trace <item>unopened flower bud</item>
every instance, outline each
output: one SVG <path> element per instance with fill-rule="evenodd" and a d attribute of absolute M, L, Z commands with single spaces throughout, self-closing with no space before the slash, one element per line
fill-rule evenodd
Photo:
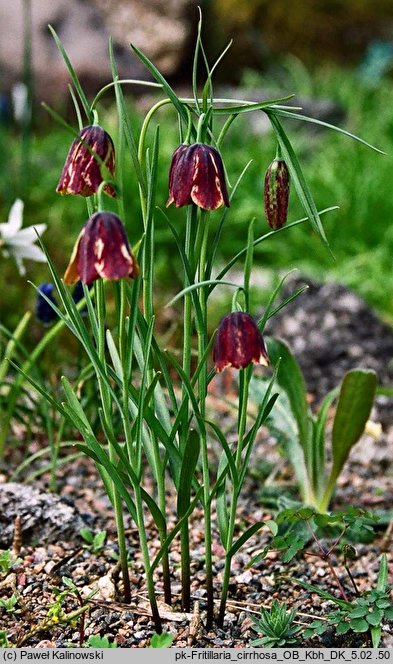
<path fill-rule="evenodd" d="M 265 212 L 269 226 L 275 230 L 281 228 L 286 222 L 287 218 L 289 195 L 289 186 L 290 178 L 288 169 L 285 161 L 280 159 L 274 159 L 266 171 L 264 183 L 264 204 Z"/>

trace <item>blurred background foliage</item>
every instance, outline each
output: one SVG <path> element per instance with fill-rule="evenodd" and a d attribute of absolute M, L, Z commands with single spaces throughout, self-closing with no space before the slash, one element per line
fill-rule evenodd
<path fill-rule="evenodd" d="M 393 190 L 391 183 L 393 168 L 393 46 L 393 8 L 390 0 L 345 0 L 306 0 L 301 3 L 258 0 L 217 0 L 205 4 L 208 18 L 205 22 L 205 39 L 209 56 L 213 60 L 232 36 L 234 44 L 217 72 L 216 94 L 223 92 L 245 98 L 272 97 L 296 93 L 295 103 L 305 103 L 306 108 L 327 104 L 333 117 L 327 118 L 386 151 L 384 157 L 341 135 L 300 123 L 285 122 L 319 209 L 338 204 L 340 209 L 324 217 L 325 228 L 336 260 L 332 260 L 307 223 L 278 236 L 256 250 L 255 265 L 254 306 L 261 308 L 266 300 L 265 290 L 278 275 L 297 267 L 302 273 L 322 280 L 337 279 L 354 288 L 388 321 L 392 321 Z M 43 239 L 60 273 L 65 269 L 75 240 L 87 216 L 84 201 L 77 197 L 60 197 L 54 191 L 70 144 L 69 134 L 49 117 L 36 103 L 29 138 L 22 143 L 22 129 L 4 106 L 1 117 L 0 221 L 6 221 L 10 207 L 17 196 L 25 200 L 24 225 L 47 223 L 48 227 Z M 253 160 L 235 197 L 221 242 L 219 259 L 229 258 L 245 245 L 249 222 L 255 217 L 255 235 L 261 235 L 268 230 L 263 212 L 263 179 L 265 170 L 275 154 L 275 141 L 262 114 L 248 114 L 235 121 L 221 149 L 230 181 L 234 183 L 248 160 Z M 11 259 L 1 258 L 0 320 L 3 325 L 13 329 L 26 309 L 34 309 L 35 292 L 26 279 L 38 284 L 49 279 L 45 265 L 27 263 L 27 277 L 20 277 Z M 163 303 L 178 287 L 179 266 L 174 255 L 172 238 L 162 216 L 157 214 L 157 292 Z M 158 183 L 156 202 L 163 209 L 167 198 L 167 176 L 171 155 L 179 140 L 172 111 L 163 110 L 157 120 L 162 126 Z M 128 163 L 124 195 L 129 216 L 125 220 L 131 244 L 135 244 L 142 235 L 137 186 L 131 168 Z M 145 94 L 127 97 L 136 137 L 145 111 L 155 99 Z M 117 141 L 116 110 L 108 95 L 99 107 L 100 122 Z M 296 196 L 292 191 L 289 215 L 290 222 L 304 216 Z M 180 230 L 184 225 L 184 210 L 169 209 L 168 213 Z M 44 334 L 38 322 L 32 326 L 29 342 L 33 344 Z M 173 83 L 177 89 L 187 91 L 190 82 L 178 74 Z M 69 115 L 69 101 L 65 97 L 55 105 Z M 116 204 L 108 199 L 108 208 L 116 209 Z"/>

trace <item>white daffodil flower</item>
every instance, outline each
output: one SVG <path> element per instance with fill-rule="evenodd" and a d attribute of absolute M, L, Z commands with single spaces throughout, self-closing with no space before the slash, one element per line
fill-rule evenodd
<path fill-rule="evenodd" d="M 11 256 L 15 259 L 19 272 L 22 277 L 26 272 L 22 259 L 27 259 L 39 262 L 46 262 L 46 256 L 41 249 L 35 245 L 37 239 L 37 232 L 40 236 L 46 229 L 46 224 L 39 224 L 22 229 L 23 217 L 23 208 L 24 204 L 22 200 L 16 199 L 10 210 L 8 222 L 0 224 L 0 250 L 5 257 Z"/>

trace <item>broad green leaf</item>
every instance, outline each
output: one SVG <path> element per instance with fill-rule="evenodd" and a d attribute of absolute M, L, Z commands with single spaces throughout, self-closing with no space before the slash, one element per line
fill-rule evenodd
<path fill-rule="evenodd" d="M 364 430 L 367 421 L 370 415 L 374 400 L 377 383 L 377 378 L 375 372 L 370 370 L 354 369 L 346 374 L 342 382 L 333 425 L 332 438 L 333 465 L 329 484 L 336 480 L 339 475 L 352 447 L 357 443 Z"/>
<path fill-rule="evenodd" d="M 368 623 L 365 619 L 361 618 L 356 618 L 352 620 L 350 620 L 350 626 L 353 631 L 362 633 L 368 631 L 369 627 L 370 627 Z"/>

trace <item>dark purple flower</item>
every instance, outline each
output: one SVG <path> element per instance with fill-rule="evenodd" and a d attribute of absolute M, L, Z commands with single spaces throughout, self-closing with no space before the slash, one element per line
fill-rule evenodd
<path fill-rule="evenodd" d="M 85 224 L 77 240 L 63 280 L 67 284 L 74 284 L 80 279 L 83 283 L 88 284 L 99 278 L 103 278 L 111 280 L 118 280 L 125 277 L 136 277 L 139 272 L 138 264 L 129 246 L 124 227 L 118 216 L 110 212 L 97 212 Z"/>
<path fill-rule="evenodd" d="M 217 373 L 228 367 L 243 368 L 254 362 L 265 366 L 269 366 L 269 361 L 262 336 L 254 320 L 249 314 L 242 312 L 234 312 L 225 316 L 221 321 L 219 325 L 213 351 L 213 359 Z"/>
<path fill-rule="evenodd" d="M 59 194 L 78 194 L 86 197 L 96 193 L 103 180 L 101 169 L 102 163 L 113 178 L 115 170 L 115 153 L 112 138 L 100 127 L 95 125 L 83 128 L 79 133 L 79 137 L 74 140 L 71 146 L 60 178 L 56 190 Z M 103 191 L 114 197 L 116 193 L 112 185 L 106 184 Z"/>
<path fill-rule="evenodd" d="M 275 230 L 281 228 L 286 222 L 287 218 L 289 195 L 289 186 L 290 178 L 287 166 L 284 160 L 274 159 L 266 171 L 264 183 L 264 203 L 265 213 L 270 227 Z"/>
<path fill-rule="evenodd" d="M 38 288 L 38 290 L 35 307 L 36 318 L 45 325 L 50 325 L 53 321 L 57 319 L 57 313 L 43 296 L 44 295 L 57 306 L 57 302 L 54 296 L 54 285 L 50 283 L 43 283 Z"/>
<path fill-rule="evenodd" d="M 230 206 L 225 179 L 224 168 L 220 154 L 214 147 L 204 144 L 198 143 L 190 146 L 182 145 L 175 150 L 172 159 L 169 176 L 169 195 L 167 206 L 174 202 L 176 207 L 180 207 L 194 203 L 201 208 L 208 210 L 215 210 L 223 205 Z"/>

